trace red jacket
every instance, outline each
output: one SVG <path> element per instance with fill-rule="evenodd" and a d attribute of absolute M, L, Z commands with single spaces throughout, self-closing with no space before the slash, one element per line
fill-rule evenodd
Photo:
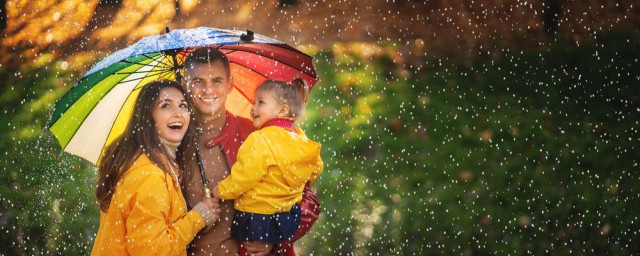
<path fill-rule="evenodd" d="M 255 130 L 251 121 L 245 118 L 237 116 L 227 112 L 226 117 L 226 123 L 221 132 L 217 137 L 206 140 L 206 147 L 213 147 L 216 145 L 220 145 L 228 163 L 231 167 L 236 161 L 237 153 L 241 145 L 250 133 Z M 293 243 L 306 234 L 310 229 L 317 219 L 321 211 L 320 205 L 315 194 L 307 183 L 303 193 L 302 199 L 299 203 L 302 211 L 300 226 L 295 235 L 291 240 L 279 243 L 274 246 L 274 254 L 292 256 L 296 255 L 293 248 Z"/>

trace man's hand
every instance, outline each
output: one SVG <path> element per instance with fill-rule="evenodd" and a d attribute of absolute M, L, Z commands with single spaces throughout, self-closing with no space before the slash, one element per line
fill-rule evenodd
<path fill-rule="evenodd" d="M 247 252 L 248 255 L 257 256 L 264 256 L 268 255 L 271 251 L 274 245 L 274 244 L 262 242 L 254 241 L 246 241 L 248 242 L 243 242 L 244 247 L 246 248 Z"/>

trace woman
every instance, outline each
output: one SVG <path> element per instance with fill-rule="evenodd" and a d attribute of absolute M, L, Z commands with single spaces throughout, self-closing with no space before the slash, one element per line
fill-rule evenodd
<path fill-rule="evenodd" d="M 218 219 L 220 207 L 215 199 L 206 199 L 194 206 L 189 212 L 179 186 L 180 179 L 175 154 L 178 147 L 194 140 L 193 129 L 188 128 L 191 118 L 183 88 L 177 82 L 165 80 L 152 82 L 142 87 L 134 108 L 132 116 L 123 134 L 106 149 L 99 163 L 99 171 L 95 194 L 101 210 L 100 226 L 91 255 L 186 255 L 186 247 L 200 230 L 206 226 L 211 225 Z"/>

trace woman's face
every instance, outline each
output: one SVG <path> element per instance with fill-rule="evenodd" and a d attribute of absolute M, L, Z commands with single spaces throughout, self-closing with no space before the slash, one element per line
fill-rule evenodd
<path fill-rule="evenodd" d="M 187 130 L 190 119 L 190 115 L 186 99 L 182 93 L 177 88 L 169 87 L 161 90 L 152 110 L 152 117 L 159 137 L 169 142 L 176 143 L 181 142 Z"/>

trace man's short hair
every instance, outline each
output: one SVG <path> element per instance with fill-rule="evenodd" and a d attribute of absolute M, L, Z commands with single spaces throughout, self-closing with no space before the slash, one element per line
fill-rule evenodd
<path fill-rule="evenodd" d="M 226 72 L 229 78 L 230 76 L 230 66 L 229 61 L 226 55 L 216 48 L 208 47 L 203 47 L 194 51 L 188 55 L 184 63 L 185 72 L 189 70 L 196 64 L 207 64 L 212 63 L 216 61 L 221 61 Z"/>

